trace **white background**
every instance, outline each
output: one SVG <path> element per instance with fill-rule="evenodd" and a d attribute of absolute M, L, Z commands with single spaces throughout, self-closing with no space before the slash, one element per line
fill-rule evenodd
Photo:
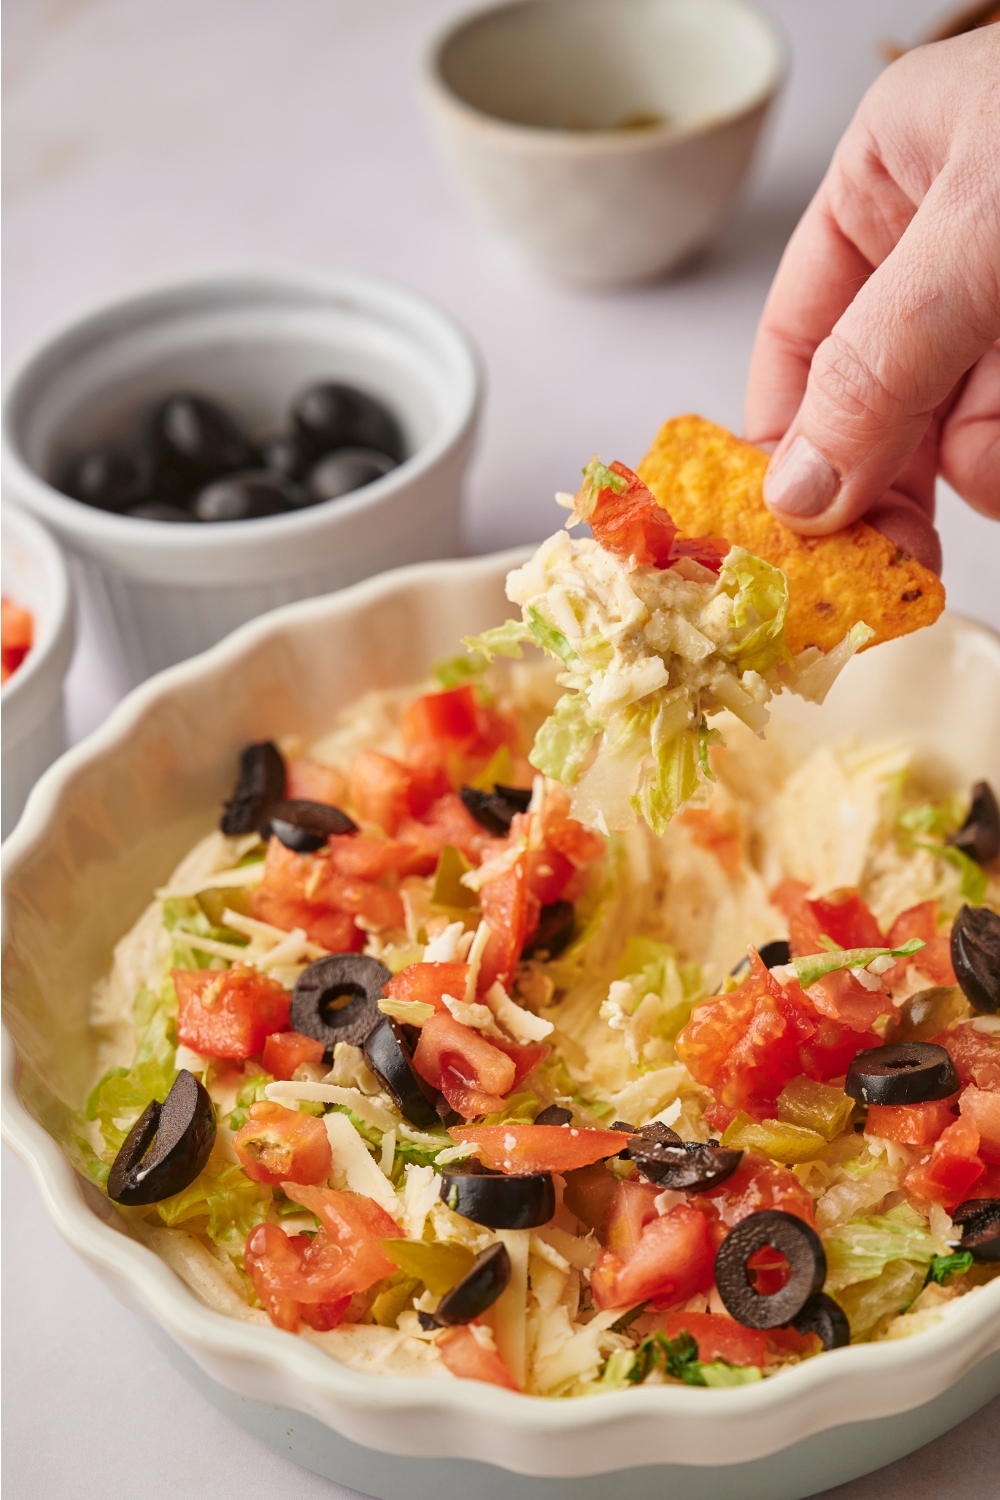
<path fill-rule="evenodd" d="M 430 297 L 460 320 L 479 347 L 487 374 L 486 413 L 467 496 L 467 550 L 482 551 L 540 537 L 553 527 L 552 499 L 593 452 L 635 463 L 665 416 L 694 409 L 739 431 L 746 371 L 756 319 L 780 252 L 865 88 L 880 70 L 882 42 L 911 42 L 948 7 L 924 0 L 760 0 L 789 34 L 794 64 L 743 211 L 706 257 L 670 283 L 627 293 L 586 295 L 541 282 L 468 211 L 434 156 L 424 125 L 416 79 L 428 38 L 464 5 L 450 0 L 7 0 L 5 11 L 5 365 L 9 369 L 34 342 L 92 305 L 163 279 L 234 267 L 310 264 L 386 276 Z M 22 1167 L 5 1157 L 5 1478 L 11 1500 L 135 1493 L 219 1499 L 328 1495 L 334 1487 L 282 1460 L 206 1407 L 159 1356 L 142 1330 L 58 1240 Z M 1000 1495 L 994 1466 L 999 1401 L 911 1459 L 835 1492 L 845 1500 L 939 1500 Z M 938 499 L 950 606 L 1000 627 L 1000 530 L 944 491 Z M 70 677 L 71 724 L 77 736 L 97 724 L 114 701 L 114 687 L 83 640 Z"/>

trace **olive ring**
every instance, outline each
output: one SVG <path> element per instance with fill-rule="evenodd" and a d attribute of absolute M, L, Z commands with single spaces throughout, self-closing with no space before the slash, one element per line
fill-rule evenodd
<path fill-rule="evenodd" d="M 750 1215 L 735 1226 L 720 1246 L 715 1259 L 715 1279 L 722 1302 L 732 1317 L 746 1327 L 765 1329 L 785 1326 L 795 1321 L 809 1302 L 821 1292 L 826 1276 L 826 1258 L 820 1238 L 810 1226 L 798 1217 L 779 1210 L 764 1210 Z M 754 1252 L 767 1246 L 786 1255 L 791 1270 L 787 1281 L 779 1290 L 769 1294 L 758 1293 L 751 1282 L 747 1264 Z"/>

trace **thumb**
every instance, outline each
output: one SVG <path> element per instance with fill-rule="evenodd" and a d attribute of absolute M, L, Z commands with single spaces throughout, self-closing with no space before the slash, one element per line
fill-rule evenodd
<path fill-rule="evenodd" d="M 805 392 L 793 422 L 774 453 L 765 479 L 764 496 L 770 510 L 801 534 L 824 534 L 841 528 L 865 513 L 892 485 L 916 452 L 940 403 L 1000 333 L 1000 307 L 994 258 L 1000 239 L 1000 211 L 994 185 L 955 183 L 948 167 L 938 177 L 893 250 L 868 279 L 813 356 Z"/>

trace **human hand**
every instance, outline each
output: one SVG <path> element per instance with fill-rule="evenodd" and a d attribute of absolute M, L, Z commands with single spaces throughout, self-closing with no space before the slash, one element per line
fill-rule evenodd
<path fill-rule="evenodd" d="M 839 144 L 826 176 L 785 250 L 761 318 L 750 369 L 745 421 L 747 440 L 774 450 L 763 488 L 766 502 L 775 515 L 800 534 L 815 535 L 838 530 L 860 516 L 938 573 L 942 549 L 933 525 L 935 476 L 939 473 L 975 508 L 1000 520 L 1000 24 L 907 54 L 885 71 L 868 92 Z"/>

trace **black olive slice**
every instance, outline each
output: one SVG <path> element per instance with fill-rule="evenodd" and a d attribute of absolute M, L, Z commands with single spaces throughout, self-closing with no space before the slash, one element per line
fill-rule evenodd
<path fill-rule="evenodd" d="M 212 1101 L 201 1083 L 187 1069 L 181 1069 L 162 1105 L 154 1100 L 129 1132 L 112 1166 L 107 1185 L 108 1196 L 114 1201 L 126 1205 L 148 1205 L 172 1196 L 188 1187 L 200 1173 L 209 1157 L 216 1134 L 216 1122 Z"/>
<path fill-rule="evenodd" d="M 546 1224 L 553 1216 L 556 1206 L 554 1185 L 550 1173 L 514 1176 L 447 1171 L 442 1174 L 440 1197 L 455 1212 L 475 1222 L 494 1229 L 527 1229 Z"/>
<path fill-rule="evenodd" d="M 637 1127 L 627 1122 L 620 1120 L 615 1120 L 609 1127 L 611 1130 L 621 1132 L 629 1135 L 633 1135 L 638 1133 Z"/>
<path fill-rule="evenodd" d="M 379 1078 L 405 1119 L 418 1128 L 425 1129 L 438 1123 L 438 1114 L 433 1093 L 416 1072 L 412 1064 L 412 1053 L 402 1027 L 390 1017 L 384 1016 L 364 1040 L 364 1054 L 370 1068 Z"/>
<path fill-rule="evenodd" d="M 759 956 L 767 969 L 772 969 L 776 967 L 788 964 L 791 960 L 791 954 L 790 945 L 787 940 L 774 940 L 763 945 L 758 951 Z M 737 977 L 749 969 L 749 955 L 745 955 L 730 972 L 732 977 Z"/>
<path fill-rule="evenodd" d="M 332 805 L 301 799 L 280 800 L 272 806 L 260 831 L 263 837 L 273 833 L 285 847 L 300 853 L 310 853 L 324 847 L 330 837 L 358 833 L 358 826 L 344 811 Z"/>
<path fill-rule="evenodd" d="M 971 808 L 963 825 L 945 841 L 949 844 L 958 848 L 982 865 L 990 862 L 1000 854 L 1000 807 L 990 785 L 985 780 L 973 785 Z"/>
<path fill-rule="evenodd" d="M 475 1264 L 465 1277 L 443 1296 L 430 1324 L 421 1319 L 422 1327 L 451 1326 L 468 1323 L 485 1311 L 498 1299 L 508 1285 L 512 1270 L 508 1251 L 502 1241 L 489 1246 L 477 1256 Z"/>
<path fill-rule="evenodd" d="M 696 1142 L 663 1143 L 636 1137 L 630 1143 L 628 1154 L 636 1164 L 641 1176 L 665 1189 L 695 1193 L 707 1191 L 725 1181 L 739 1166 L 743 1154 L 741 1150 L 733 1150 Z"/>
<path fill-rule="evenodd" d="M 294 987 L 290 1012 L 290 1024 L 295 1031 L 324 1043 L 326 1059 L 330 1061 L 338 1041 L 361 1047 L 370 1032 L 384 1019 L 378 1005 L 384 986 L 392 978 L 391 971 L 374 958 L 354 953 L 339 953 L 317 959 L 304 970 Z"/>
<path fill-rule="evenodd" d="M 970 1200 L 960 1205 L 952 1214 L 953 1224 L 961 1227 L 962 1233 L 959 1249 L 970 1251 L 977 1262 L 1000 1262 L 1000 1199 L 990 1199 Z"/>
<path fill-rule="evenodd" d="M 715 1259 L 715 1279 L 721 1299 L 730 1315 L 745 1326 L 758 1329 L 774 1328 L 793 1323 L 809 1302 L 821 1292 L 826 1276 L 826 1259 L 821 1240 L 814 1230 L 798 1217 L 779 1210 L 765 1210 L 749 1215 L 732 1229 L 720 1246 Z M 760 1294 L 752 1285 L 746 1263 L 754 1253 L 765 1246 L 783 1253 L 789 1263 L 789 1277 L 784 1286 L 772 1294 Z"/>
<path fill-rule="evenodd" d="M 537 929 L 523 950 L 522 956 L 527 958 L 544 953 L 550 958 L 557 957 L 572 939 L 575 925 L 575 912 L 571 901 L 559 900 L 541 908 Z"/>
<path fill-rule="evenodd" d="M 797 1332 L 803 1335 L 814 1333 L 819 1336 L 825 1349 L 844 1347 L 850 1344 L 850 1329 L 848 1319 L 839 1305 L 823 1292 L 809 1301 L 793 1321 L 793 1325 Z"/>
<path fill-rule="evenodd" d="M 871 1105 L 908 1105 L 946 1098 L 960 1088 L 960 1081 L 952 1059 L 946 1049 L 933 1043 L 907 1041 L 888 1044 L 859 1052 L 848 1067 L 844 1089 L 846 1093 L 860 1103 Z"/>
<path fill-rule="evenodd" d="M 953 923 L 951 938 L 951 959 L 956 978 L 965 997 L 977 1011 L 992 1014 L 1000 1013 L 1000 915 L 984 905 L 975 908 L 964 905 Z"/>
<path fill-rule="evenodd" d="M 284 797 L 286 773 L 284 761 L 276 746 L 271 742 L 260 742 L 248 746 L 241 752 L 239 777 L 230 800 L 226 803 L 220 823 L 222 832 L 229 835 L 239 835 L 257 831 L 272 805 Z"/>
<path fill-rule="evenodd" d="M 542 1110 L 533 1123 L 538 1125 L 555 1126 L 568 1125 L 572 1119 L 572 1112 L 564 1107 L 553 1104 Z"/>
<path fill-rule="evenodd" d="M 460 790 L 461 800 L 473 818 L 487 831 L 499 837 L 505 837 L 509 832 L 514 814 L 526 812 L 530 803 L 532 790 L 508 787 L 497 784 L 490 793 L 465 785 Z"/>

